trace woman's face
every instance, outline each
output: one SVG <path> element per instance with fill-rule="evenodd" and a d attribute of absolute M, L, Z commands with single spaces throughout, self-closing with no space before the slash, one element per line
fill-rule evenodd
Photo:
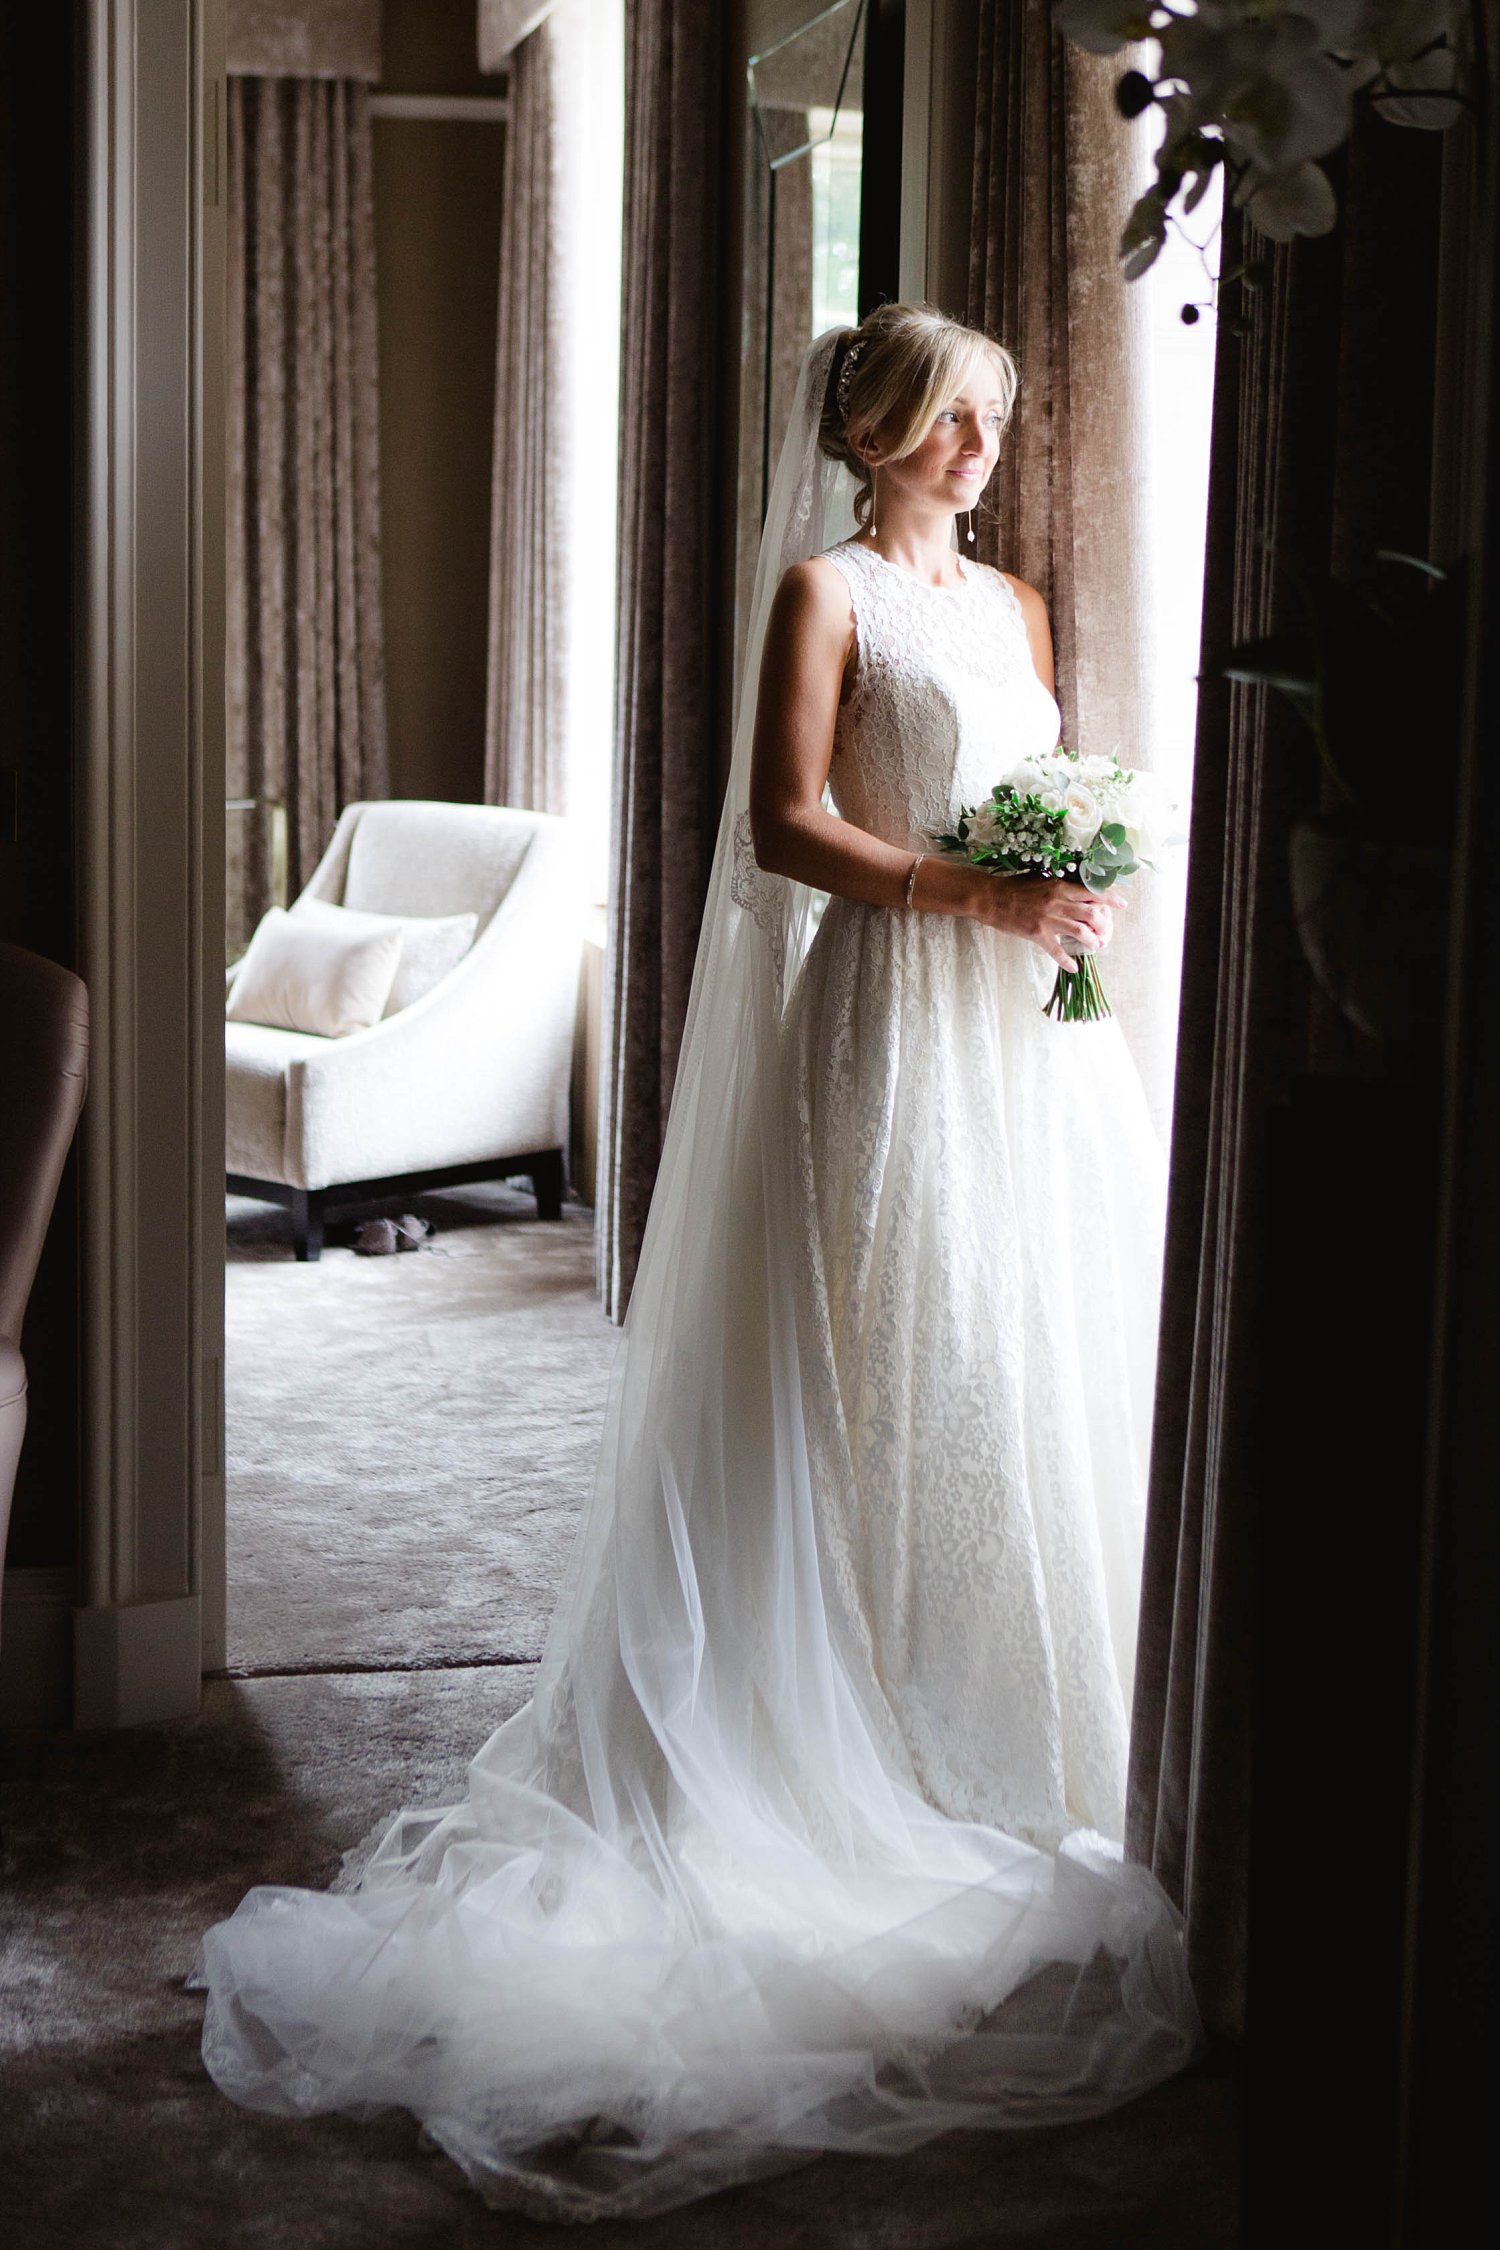
<path fill-rule="evenodd" d="M 916 450 L 897 461 L 884 461 L 878 445 L 871 449 L 882 496 L 895 493 L 920 506 L 962 511 L 976 504 L 997 462 L 1005 413 L 992 366 L 980 359 L 965 380 L 939 410 L 933 426 Z"/>

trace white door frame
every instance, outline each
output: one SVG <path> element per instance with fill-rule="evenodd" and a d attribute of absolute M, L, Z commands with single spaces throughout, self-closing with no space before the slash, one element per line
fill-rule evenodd
<path fill-rule="evenodd" d="M 224 642 L 224 0 L 86 0 L 87 191 L 86 400 L 80 483 L 79 828 L 82 964 L 91 997 L 94 1046 L 83 1128 L 83 1519 L 74 1641 L 74 1724 L 109 1728 L 193 1713 L 204 1668 L 223 1662 L 223 1262 L 222 1258 Z"/>

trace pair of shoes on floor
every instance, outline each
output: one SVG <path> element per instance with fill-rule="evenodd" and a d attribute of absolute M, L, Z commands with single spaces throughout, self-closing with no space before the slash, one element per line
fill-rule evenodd
<path fill-rule="evenodd" d="M 420 1249 L 433 1231 L 431 1222 L 419 1216 L 407 1214 L 394 1221 L 385 1217 L 364 1221 L 357 1226 L 353 1241 L 353 1248 L 357 1254 L 372 1256 Z"/>

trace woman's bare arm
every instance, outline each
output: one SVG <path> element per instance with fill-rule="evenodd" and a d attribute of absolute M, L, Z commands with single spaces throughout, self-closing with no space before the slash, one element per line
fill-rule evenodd
<path fill-rule="evenodd" d="M 834 729 L 846 661 L 853 646 L 853 622 L 844 581 L 832 565 L 814 557 L 788 568 L 772 602 L 761 665 L 750 782 L 750 818 L 757 859 L 762 866 L 820 889 L 870 904 L 901 907 L 913 855 L 829 813 L 821 803 L 832 757 Z"/>
<path fill-rule="evenodd" d="M 832 758 L 834 729 L 844 672 L 855 638 L 846 588 L 834 565 L 812 557 L 788 569 L 773 599 L 762 658 L 752 755 L 749 810 L 756 857 L 761 867 L 839 896 L 884 907 L 904 907 L 913 855 L 828 812 L 821 802 Z M 997 878 L 957 860 L 935 856 L 923 858 L 911 903 L 919 910 L 972 918 L 1031 940 L 1061 966 L 1073 964 L 1064 938 L 1091 951 L 1108 938 L 1109 908 L 1089 898 L 1081 886 L 1021 877 Z"/>
<path fill-rule="evenodd" d="M 1003 573 L 1019 601 L 1036 674 L 1050 693 L 1055 691 L 1055 660 L 1049 620 L 1045 603 L 1035 589 L 1009 573 Z"/>

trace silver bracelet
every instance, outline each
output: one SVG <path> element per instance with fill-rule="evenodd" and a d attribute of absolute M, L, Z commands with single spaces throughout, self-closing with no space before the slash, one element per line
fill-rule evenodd
<path fill-rule="evenodd" d="M 914 885 L 918 869 L 927 855 L 919 852 L 914 858 L 906 879 L 904 895 L 905 906 L 910 910 L 913 905 Z"/>

